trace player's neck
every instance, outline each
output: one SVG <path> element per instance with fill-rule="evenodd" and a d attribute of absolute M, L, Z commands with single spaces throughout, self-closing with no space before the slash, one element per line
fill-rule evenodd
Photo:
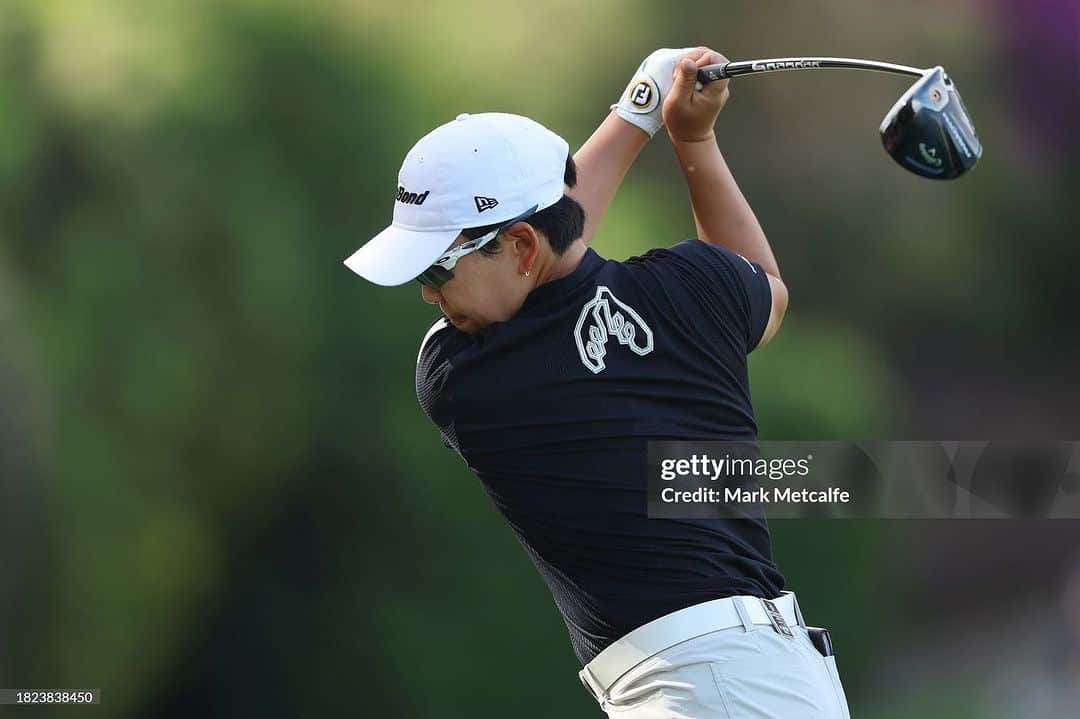
<path fill-rule="evenodd" d="M 538 278 L 538 286 L 551 282 L 571 274 L 579 266 L 587 251 L 587 245 L 580 239 L 573 242 L 561 256 L 551 255 L 549 265 L 542 269 Z"/>

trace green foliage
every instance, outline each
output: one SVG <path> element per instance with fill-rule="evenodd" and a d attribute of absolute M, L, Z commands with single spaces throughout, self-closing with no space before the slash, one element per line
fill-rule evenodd
<path fill-rule="evenodd" d="M 765 346 L 750 355 L 751 385 L 761 440 L 886 439 L 895 425 L 895 418 L 902 406 L 892 390 L 888 362 L 874 346 L 854 332 L 837 324 L 804 319 L 797 308 L 791 308 L 776 336 Z"/>

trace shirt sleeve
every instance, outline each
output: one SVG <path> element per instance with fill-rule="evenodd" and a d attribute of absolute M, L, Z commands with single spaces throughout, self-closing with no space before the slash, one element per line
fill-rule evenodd
<path fill-rule="evenodd" d="M 448 382 L 452 365 L 450 358 L 454 345 L 460 346 L 460 337 L 455 336 L 452 327 L 445 317 L 440 317 L 430 328 L 421 342 L 416 364 L 416 392 L 419 403 L 424 412 L 439 430 L 442 441 L 445 447 L 456 451 L 456 432 L 450 407 L 452 397 Z"/>
<path fill-rule="evenodd" d="M 752 352 L 763 335 L 771 313 L 772 293 L 767 274 L 759 264 L 721 246 L 707 243 L 697 239 L 688 239 L 668 249 L 651 250 L 647 255 L 657 254 L 694 298 L 701 315 L 700 320 L 728 327 L 746 354 Z"/>

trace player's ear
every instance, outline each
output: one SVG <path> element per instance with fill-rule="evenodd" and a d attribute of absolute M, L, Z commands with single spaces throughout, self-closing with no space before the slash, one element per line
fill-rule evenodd
<path fill-rule="evenodd" d="M 504 242 L 516 262 L 531 267 L 540 253 L 541 244 L 543 239 L 536 229 L 526 222 L 522 221 L 514 224 L 505 232 Z"/>

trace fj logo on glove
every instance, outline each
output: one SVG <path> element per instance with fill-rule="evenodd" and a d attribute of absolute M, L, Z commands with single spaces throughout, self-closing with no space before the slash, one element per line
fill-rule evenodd
<path fill-rule="evenodd" d="M 474 201 L 478 212 L 480 213 L 498 206 L 498 201 L 494 198 L 479 196 L 474 196 Z"/>
<path fill-rule="evenodd" d="M 422 205 L 430 193 L 430 190 L 420 193 L 408 192 L 404 187 L 399 185 L 397 189 L 396 200 L 405 204 Z"/>
<path fill-rule="evenodd" d="M 621 301 L 605 286 L 598 286 L 594 298 L 583 306 L 574 330 L 574 336 L 581 362 L 596 375 L 606 368 L 607 343 L 610 337 L 615 337 L 619 344 L 628 347 L 635 355 L 643 356 L 653 352 L 653 333 L 636 311 Z"/>
<path fill-rule="evenodd" d="M 628 98 L 633 112 L 646 113 L 650 112 L 657 107 L 660 93 L 654 81 L 647 76 L 639 78 L 637 82 L 628 90 Z"/>

